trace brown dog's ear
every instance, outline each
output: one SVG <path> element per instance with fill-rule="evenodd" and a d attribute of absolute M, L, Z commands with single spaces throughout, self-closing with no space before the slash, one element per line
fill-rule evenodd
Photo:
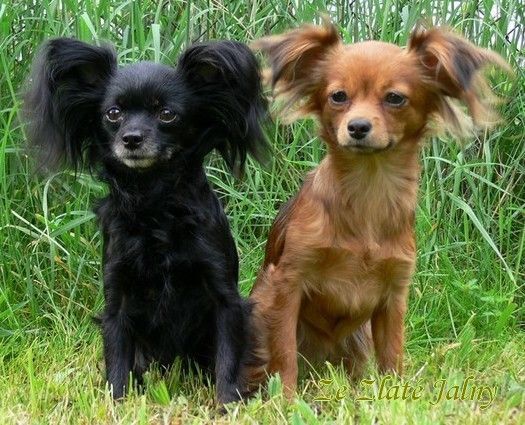
<path fill-rule="evenodd" d="M 282 35 L 272 36 L 257 40 L 250 46 L 255 50 L 260 50 L 268 56 L 271 68 L 269 77 L 276 96 L 285 99 L 285 109 L 301 99 L 306 100 L 300 107 L 298 112 L 302 115 L 312 112 L 315 108 L 312 97 L 318 88 L 322 78 L 323 62 L 331 49 L 341 43 L 340 38 L 335 27 L 326 19 L 323 26 L 306 25 Z"/>
<path fill-rule="evenodd" d="M 489 126 L 497 121 L 497 115 L 493 109 L 497 99 L 488 85 L 486 79 L 481 71 L 485 66 L 493 64 L 512 74 L 510 66 L 495 52 L 477 47 L 465 39 L 444 28 L 434 28 L 427 30 L 419 26 L 412 33 L 409 43 L 409 53 L 416 55 L 421 65 L 427 85 L 441 97 L 446 96 L 459 100 L 467 105 L 474 124 L 485 127 Z M 452 132 L 459 136 L 467 131 L 464 124 L 465 120 L 457 116 L 459 109 L 454 107 L 450 101 L 444 98 L 438 106 L 439 111 L 445 121 L 452 119 Z"/>

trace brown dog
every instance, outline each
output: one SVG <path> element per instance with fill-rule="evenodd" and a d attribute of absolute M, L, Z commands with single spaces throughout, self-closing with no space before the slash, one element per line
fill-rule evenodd
<path fill-rule="evenodd" d="M 485 127 L 495 121 L 492 93 L 480 71 L 483 66 L 493 63 L 509 71 L 505 61 L 495 53 L 477 47 L 446 29 L 414 30 L 407 49 L 374 40 L 345 46 L 331 24 L 322 27 L 306 26 L 282 35 L 262 39 L 254 45 L 268 55 L 271 66 L 271 79 L 277 98 L 284 100 L 287 109 L 295 106 L 296 117 L 313 114 L 321 123 L 321 136 L 328 148 L 328 154 L 317 168 L 308 175 L 299 193 L 281 209 L 270 232 L 264 264 L 250 297 L 255 301 L 254 322 L 261 343 L 259 357 L 264 359 L 266 373 L 280 372 L 288 396 L 292 395 L 296 386 L 298 350 L 310 360 L 343 361 L 351 375 L 358 376 L 364 367 L 373 343 L 380 370 L 401 373 L 403 364 L 404 322 L 409 287 L 416 260 L 414 221 L 420 170 L 419 157 L 422 141 L 437 127 L 459 137 L 469 135 L 476 125 Z M 255 384 L 261 379 L 261 370 L 252 365 L 250 373 Z M 470 117 L 461 110 L 460 103 L 466 105 Z"/>

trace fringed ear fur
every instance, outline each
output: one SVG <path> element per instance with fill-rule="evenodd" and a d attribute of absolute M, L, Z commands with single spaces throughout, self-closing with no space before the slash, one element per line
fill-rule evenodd
<path fill-rule="evenodd" d="M 265 162 L 269 148 L 260 124 L 267 115 L 267 103 L 262 92 L 259 68 L 256 58 L 246 45 L 232 41 L 219 41 L 196 44 L 189 47 L 180 58 L 177 69 L 183 74 L 197 96 L 201 98 L 201 114 L 203 118 L 200 125 L 209 129 L 205 137 L 208 141 L 203 141 L 202 154 L 206 153 L 216 147 L 236 176 L 242 174 L 246 157 L 248 153 L 260 162 Z"/>
<path fill-rule="evenodd" d="M 323 26 L 306 25 L 282 35 L 272 36 L 260 39 L 252 43 L 251 47 L 255 50 L 261 51 L 267 55 L 271 69 L 268 74 L 273 89 L 277 99 L 284 99 L 283 112 L 293 107 L 296 113 L 293 118 L 306 115 L 315 111 L 315 104 L 314 95 L 319 87 L 322 79 L 323 63 L 328 53 L 335 47 L 342 43 L 335 27 L 326 19 Z"/>
<path fill-rule="evenodd" d="M 100 126 L 99 118 L 101 105 L 108 81 L 117 68 L 116 54 L 110 46 L 93 46 L 77 40 L 66 38 L 58 38 L 47 41 L 42 47 L 40 53 L 34 63 L 29 83 L 29 88 L 24 97 L 24 114 L 28 124 L 26 132 L 30 149 L 35 149 L 39 160 L 38 166 L 42 169 L 52 169 L 65 163 L 75 169 L 86 161 L 90 166 L 95 160 L 95 147 Z"/>
<path fill-rule="evenodd" d="M 477 47 L 462 37 L 445 28 L 438 27 L 427 30 L 420 26 L 413 31 L 410 38 L 408 50 L 410 54 L 415 55 L 421 67 L 427 85 L 436 95 L 436 108 L 441 127 L 459 139 L 472 135 L 473 130 L 477 128 L 487 128 L 498 122 L 498 115 L 495 109 L 498 99 L 491 90 L 483 73 L 483 68 L 489 65 L 495 65 L 507 72 L 512 73 L 511 68 L 504 59 L 494 52 Z M 460 104 L 464 104 L 468 109 L 468 114 L 464 113 Z"/>

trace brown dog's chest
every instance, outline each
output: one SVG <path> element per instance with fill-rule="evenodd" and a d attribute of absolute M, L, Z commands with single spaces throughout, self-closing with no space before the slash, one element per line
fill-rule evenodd
<path fill-rule="evenodd" d="M 373 311 L 388 300 L 390 296 L 409 284 L 413 269 L 415 257 L 414 253 L 397 246 L 393 248 L 391 244 L 384 246 L 374 243 L 369 243 L 347 248 L 333 247 L 312 250 L 313 260 L 303 275 L 304 294 L 300 313 L 301 319 L 320 332 L 337 339 L 350 333 L 372 315 Z"/>

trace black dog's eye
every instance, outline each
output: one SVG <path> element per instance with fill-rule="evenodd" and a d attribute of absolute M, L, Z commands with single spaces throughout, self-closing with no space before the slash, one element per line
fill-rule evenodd
<path fill-rule="evenodd" d="M 160 111 L 158 116 L 159 120 L 165 123 L 170 123 L 174 121 L 178 118 L 178 115 L 173 111 L 169 109 L 165 108 Z"/>
<path fill-rule="evenodd" d="M 122 111 L 117 107 L 111 107 L 106 113 L 106 118 L 111 122 L 115 122 L 119 121 L 122 117 Z"/>
<path fill-rule="evenodd" d="M 337 91 L 333 93 L 330 96 L 331 99 L 334 103 L 339 104 L 345 103 L 348 99 L 348 98 L 347 94 L 343 91 Z"/>
<path fill-rule="evenodd" d="M 395 92 L 389 92 L 385 97 L 385 102 L 392 106 L 402 106 L 406 103 L 407 99 L 405 96 Z"/>

